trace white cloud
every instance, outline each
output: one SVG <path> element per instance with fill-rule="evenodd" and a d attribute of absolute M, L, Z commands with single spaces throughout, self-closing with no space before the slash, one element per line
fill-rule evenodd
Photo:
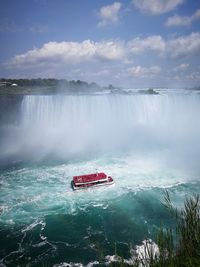
<path fill-rule="evenodd" d="M 149 78 L 153 77 L 161 71 L 161 68 L 158 66 L 153 66 L 148 68 L 144 67 L 142 67 L 138 65 L 139 66 L 134 66 L 130 68 L 127 69 L 128 74 L 131 76 L 139 78 L 144 78 L 149 77 Z"/>
<path fill-rule="evenodd" d="M 194 81 L 198 81 L 199 83 L 200 79 L 200 72 L 196 71 L 198 72 L 193 72 L 187 75 L 186 78 L 189 80 Z"/>
<path fill-rule="evenodd" d="M 144 52 L 148 50 L 156 51 L 161 52 L 163 52 L 164 51 L 166 46 L 165 42 L 161 36 L 157 35 L 153 35 L 146 38 L 142 38 L 138 37 L 130 41 L 129 41 L 128 45 L 131 52 L 135 54 L 139 54 Z"/>
<path fill-rule="evenodd" d="M 74 65 L 87 62 L 91 63 L 92 62 L 101 62 L 116 61 L 124 64 L 133 62 L 136 57 L 139 58 L 140 55 L 148 54 L 157 58 L 161 56 L 162 59 L 167 58 L 189 57 L 193 55 L 200 55 L 200 33 L 196 32 L 186 36 L 175 37 L 168 40 L 163 39 L 160 35 L 155 35 L 143 38 L 139 37 L 133 39 L 127 42 L 118 41 L 116 40 L 112 41 L 94 42 L 90 40 L 86 40 L 82 42 L 49 42 L 45 44 L 40 48 L 35 48 L 23 54 L 17 55 L 7 62 L 7 67 L 14 68 L 32 68 L 38 66 L 45 66 L 68 65 L 72 64 Z"/>
<path fill-rule="evenodd" d="M 85 41 L 81 43 L 69 42 L 59 42 L 61 43 L 54 42 L 50 42 L 45 44 L 40 48 L 35 48 L 32 50 L 30 50 L 24 54 L 18 55 L 17 55 L 12 59 L 10 63 L 14 66 L 29 65 L 36 64 L 42 62 L 65 61 L 72 62 L 76 62 L 83 59 L 84 58 L 91 57 L 91 56 L 94 52 L 94 44 L 89 41 Z"/>
<path fill-rule="evenodd" d="M 200 55 L 200 32 L 195 32 L 197 33 L 192 33 L 189 35 L 177 37 L 172 37 L 171 39 L 167 39 L 167 40 L 163 38 L 159 35 L 154 35 L 144 38 L 138 37 L 128 42 L 126 48 L 129 54 L 132 54 L 137 55 L 151 52 L 158 52 L 157 54 L 158 56 L 162 55 L 162 57 L 177 58 L 177 57 L 186 56 L 196 55 L 196 54 Z"/>
<path fill-rule="evenodd" d="M 119 13 L 121 9 L 122 5 L 120 2 L 114 2 L 113 4 L 104 6 L 102 7 L 101 8 L 98 14 L 99 18 L 100 18 L 100 22 L 98 24 L 99 27 L 102 27 L 111 24 L 115 24 L 119 22 Z"/>
<path fill-rule="evenodd" d="M 142 12 L 153 15 L 157 15 L 171 11 L 175 9 L 176 7 L 184 2 L 184 0 L 133 0 L 133 4 Z"/>
<path fill-rule="evenodd" d="M 123 43 L 119 42 L 109 41 L 105 42 L 103 42 L 95 43 L 95 48 L 96 48 L 95 52 L 95 56 L 101 59 L 112 60 L 116 60 L 121 59 L 124 57 L 125 53 L 125 51 Z"/>
<path fill-rule="evenodd" d="M 119 42 L 115 41 L 99 42 L 95 42 L 88 40 L 79 43 L 77 42 L 50 42 L 45 44 L 40 48 L 35 48 L 21 55 L 17 55 L 7 64 L 14 67 L 19 67 L 23 66 L 28 67 L 32 67 L 34 63 L 35 65 L 40 64 L 50 64 L 48 63 L 57 64 L 63 63 L 68 64 L 74 64 L 82 62 L 96 59 L 101 60 L 117 60 L 122 59 L 124 55 L 124 51 L 123 44 Z"/>
<path fill-rule="evenodd" d="M 190 17 L 184 16 L 175 15 L 173 16 L 168 18 L 165 24 L 165 26 L 187 26 L 191 24 L 191 22 Z"/>
<path fill-rule="evenodd" d="M 189 64 L 185 63 L 183 63 L 173 68 L 174 71 L 176 72 L 185 71 L 187 68 L 188 70 Z"/>
<path fill-rule="evenodd" d="M 193 54 L 200 54 L 200 33 L 196 32 L 198 33 L 191 33 L 190 35 L 186 36 L 182 36 L 168 41 L 167 44 L 167 51 L 169 56 L 173 58 L 175 58 L 183 56 L 189 56 Z"/>
<path fill-rule="evenodd" d="M 21 54 L 15 56 L 2 66 L 1 70 L 10 75 L 8 76 L 29 77 L 51 77 L 71 79 L 78 79 L 90 81 L 94 81 L 100 84 L 107 84 L 112 83 L 124 87 L 127 80 L 135 84 L 150 86 L 155 83 L 159 85 L 162 80 L 172 82 L 174 75 L 181 77 L 182 81 L 187 78 L 188 83 L 197 81 L 198 75 L 191 72 L 195 70 L 199 71 L 198 66 L 198 62 L 200 59 L 200 33 L 196 32 L 185 36 L 173 36 L 166 38 L 159 35 L 154 35 L 146 37 L 138 37 L 128 41 L 112 40 L 108 40 L 97 42 L 90 40 L 85 40 L 81 42 L 70 42 L 66 41 L 60 42 L 49 42 L 40 47 L 32 49 Z M 161 68 L 160 66 L 167 66 Z"/>
<path fill-rule="evenodd" d="M 165 25 L 170 27 L 171 26 L 187 26 L 191 25 L 194 21 L 200 20 L 200 9 L 199 9 L 191 16 L 183 16 L 175 15 L 173 16 L 168 18 L 165 24 Z"/>

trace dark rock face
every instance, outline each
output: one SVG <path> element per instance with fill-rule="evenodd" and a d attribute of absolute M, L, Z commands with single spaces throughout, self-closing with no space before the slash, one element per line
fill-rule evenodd
<path fill-rule="evenodd" d="M 23 96 L 21 95 L 1 95 L 0 98 L 0 126 L 7 124 L 17 124 L 19 119 L 21 107 L 21 103 L 23 99 Z"/>
<path fill-rule="evenodd" d="M 159 93 L 153 89 L 151 88 L 150 88 L 146 90 L 140 90 L 139 93 L 143 94 L 154 95 L 158 95 Z"/>

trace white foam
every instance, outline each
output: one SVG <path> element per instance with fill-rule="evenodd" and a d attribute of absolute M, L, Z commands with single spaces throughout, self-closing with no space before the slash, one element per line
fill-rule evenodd
<path fill-rule="evenodd" d="M 25 227 L 21 230 L 22 233 L 25 232 L 29 231 L 36 227 L 36 226 L 41 225 L 41 231 L 45 229 L 44 228 L 46 224 L 46 223 L 41 220 L 38 220 L 38 219 L 29 225 Z"/>
<path fill-rule="evenodd" d="M 94 261 L 92 262 L 87 263 L 89 264 L 84 265 L 81 263 L 76 263 L 70 262 L 71 263 L 62 262 L 64 263 L 55 264 L 54 267 L 91 267 L 95 265 L 98 265 L 99 263 L 98 261 Z"/>
<path fill-rule="evenodd" d="M 142 242 L 143 244 L 139 246 L 136 246 L 136 249 L 131 251 L 133 260 L 137 259 L 138 261 L 139 259 L 140 265 L 142 267 L 142 266 L 144 267 L 149 266 L 149 262 L 151 259 L 156 260 L 154 259 L 158 259 L 160 254 L 158 245 L 150 239 L 147 239 Z"/>
<path fill-rule="evenodd" d="M 9 210 L 9 206 L 7 205 L 0 205 L 0 214 L 1 214 Z"/>
<path fill-rule="evenodd" d="M 91 267 L 95 265 L 98 265 L 100 263 L 97 261 L 92 261 L 94 262 L 90 262 L 85 266 L 87 267 Z"/>
<path fill-rule="evenodd" d="M 69 263 L 64 262 L 62 263 L 61 263 L 53 265 L 53 267 L 83 267 L 85 266 L 81 263 L 75 263 L 71 262 Z"/>
<path fill-rule="evenodd" d="M 130 250 L 131 256 L 131 258 L 127 259 L 123 259 L 123 262 L 127 264 L 128 265 L 132 266 L 136 263 L 138 267 L 148 267 L 151 259 L 155 260 L 159 258 L 160 253 L 159 252 L 159 248 L 157 244 L 150 239 L 147 239 L 142 242 L 143 244 L 139 246 L 137 246 L 133 249 Z M 109 265 L 114 262 L 118 262 L 118 263 L 122 262 L 122 258 L 120 256 L 116 255 L 109 255 L 105 256 L 105 264 L 108 265 Z"/>
<path fill-rule="evenodd" d="M 168 188 L 189 182 L 191 182 L 187 175 L 180 173 L 173 169 L 169 171 L 163 164 L 162 159 L 159 155 L 145 154 L 137 156 L 129 154 L 127 155 L 112 156 L 108 155 L 97 159 L 54 166 L 48 166 L 28 168 L 23 170 L 23 175 L 21 172 L 15 173 L 10 173 L 8 180 L 7 178 L 8 185 L 3 186 L 0 195 L 2 202 L 1 207 L 2 211 L 0 220 L 5 222 L 11 220 L 15 222 L 23 222 L 28 223 L 32 223 L 22 231 L 27 231 L 32 228 L 41 223 L 44 216 L 52 214 L 77 214 L 80 210 L 86 212 L 88 208 L 93 207 L 99 209 L 107 209 L 111 203 L 120 197 L 131 192 L 135 193 L 142 190 L 147 190 L 155 188 Z M 84 190 L 77 192 L 73 191 L 70 184 L 73 176 L 79 174 L 92 173 L 96 170 L 103 171 L 113 177 L 115 182 L 115 186 L 109 186 Z"/>

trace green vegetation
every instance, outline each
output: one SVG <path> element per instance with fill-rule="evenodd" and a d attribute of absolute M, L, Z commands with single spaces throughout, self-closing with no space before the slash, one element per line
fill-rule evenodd
<path fill-rule="evenodd" d="M 52 78 L 44 79 L 39 78 L 35 79 L 10 79 L 0 78 L 0 95 L 41 95 L 64 94 L 88 93 L 93 93 L 98 92 L 104 90 L 110 90 L 110 94 L 136 94 L 131 90 L 125 91 L 118 87 L 116 87 L 111 84 L 107 86 L 102 87 L 97 84 L 93 82 L 92 83 L 88 83 L 84 81 L 78 80 L 73 80 L 69 81 L 65 79 L 56 79 Z M 160 94 L 154 89 L 151 88 L 137 91 L 141 94 L 154 95 Z"/>
<path fill-rule="evenodd" d="M 199 267 L 200 265 L 200 196 L 198 195 L 194 196 L 190 198 L 186 198 L 183 208 L 179 210 L 172 205 L 168 192 L 167 191 L 165 198 L 165 205 L 171 213 L 175 218 L 177 227 L 176 228 L 176 237 L 174 243 L 176 245 L 174 249 L 172 245 L 174 244 L 170 243 L 166 246 L 166 250 L 169 256 L 171 254 L 168 260 L 171 265 L 170 266 Z M 169 238 L 173 241 L 173 237 L 171 233 Z M 175 254 L 172 257 L 172 251 Z M 166 240 L 166 238 L 163 234 L 164 239 Z"/>
<path fill-rule="evenodd" d="M 61 81 L 63 80 L 51 79 L 43 79 L 39 78 L 35 79 L 8 79 L 2 78 L 1 80 L 0 78 L 0 83 L 6 82 L 8 85 L 8 86 L 12 84 L 16 84 L 21 87 L 26 86 L 57 86 L 60 80 Z"/>
<path fill-rule="evenodd" d="M 186 199 L 184 203 L 184 207 L 180 209 L 175 208 L 172 203 L 168 192 L 166 192 L 164 205 L 169 211 L 176 221 L 176 229 L 174 233 L 171 229 L 165 229 L 161 228 L 157 236 L 157 242 L 159 250 L 158 257 L 155 253 L 151 248 L 153 248 L 148 240 L 144 244 L 144 254 L 137 255 L 137 253 L 133 254 L 131 259 L 132 263 L 126 263 L 123 258 L 118 256 L 118 263 L 115 263 L 114 266 L 122 266 L 145 267 L 200 267 L 200 196 L 198 195 Z M 111 266 L 114 264 L 112 262 Z"/>
<path fill-rule="evenodd" d="M 4 78 L 0 79 L 0 95 L 32 94 L 49 94 L 66 93 L 89 92 L 90 92 L 102 89 L 100 86 L 95 83 L 88 83 L 83 81 L 77 80 L 68 81 L 64 79 L 52 79 L 54 78 L 44 79 L 39 78 L 37 79 L 7 79 Z"/>
<path fill-rule="evenodd" d="M 49 87 L 50 86 L 64 86 L 69 87 L 69 86 L 73 87 L 77 87 L 79 86 L 83 87 L 94 86 L 98 86 L 94 83 L 88 84 L 88 83 L 83 81 L 77 80 L 78 81 L 72 80 L 73 81 L 68 81 L 64 79 L 56 79 L 52 78 L 44 79 L 39 78 L 35 79 L 8 79 L 2 78 L 1 80 L 0 78 L 0 83 L 4 83 L 5 81 L 8 85 L 16 84 L 21 87 L 25 87 L 29 86 L 33 87 L 38 86 L 42 87 L 42 86 L 46 87 L 45 86 Z"/>

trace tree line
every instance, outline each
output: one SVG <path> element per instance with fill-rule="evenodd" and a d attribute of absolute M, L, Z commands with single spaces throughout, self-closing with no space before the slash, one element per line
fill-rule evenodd
<path fill-rule="evenodd" d="M 74 88 L 78 87 L 85 88 L 94 88 L 100 87 L 95 83 L 88 83 L 84 81 L 78 80 L 73 80 L 69 81 L 64 79 L 44 78 L 26 79 L 9 79 L 1 78 L 0 81 L 0 83 L 7 83 L 8 86 L 12 84 L 16 84 L 19 86 L 46 86 L 57 86 Z"/>

